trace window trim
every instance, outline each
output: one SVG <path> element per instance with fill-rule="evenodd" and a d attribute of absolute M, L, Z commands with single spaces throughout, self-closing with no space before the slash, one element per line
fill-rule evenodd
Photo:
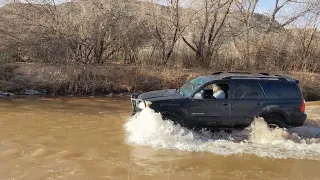
<path fill-rule="evenodd" d="M 194 96 L 194 95 L 199 92 L 206 87 L 211 84 L 217 83 L 228 84 L 229 86 L 229 95 L 227 99 L 218 99 L 219 100 L 232 100 L 233 98 L 233 93 L 231 97 L 230 95 L 232 91 L 231 88 L 232 87 L 233 87 L 232 83 L 234 83 L 230 80 L 212 80 L 214 81 L 210 81 L 206 83 L 201 86 L 190 96 L 192 100 Z M 203 100 L 216 100 L 217 102 L 217 99 L 205 99 Z"/>
<path fill-rule="evenodd" d="M 264 91 L 259 82 L 260 81 L 252 80 L 244 80 L 240 79 L 242 80 L 234 80 L 233 92 L 233 96 L 232 100 L 262 100 L 266 99 L 266 96 Z M 264 97 L 254 98 L 246 99 L 242 99 L 236 98 L 236 90 L 237 84 L 241 84 L 242 83 L 253 83 L 259 85 L 255 87 L 258 87 L 262 93 L 262 96 Z"/>
<path fill-rule="evenodd" d="M 297 85 L 290 82 L 283 82 L 267 81 L 263 81 L 261 84 L 262 89 L 265 91 L 265 99 L 270 100 L 278 100 L 283 99 L 288 100 L 293 99 L 297 99 L 301 97 L 301 91 L 299 87 Z M 267 84 L 272 85 L 278 87 L 280 87 L 280 85 L 284 86 L 286 89 L 290 89 L 290 93 L 288 94 L 292 94 L 293 91 L 297 91 L 295 92 L 297 96 L 298 97 L 292 97 L 288 98 L 285 96 L 283 96 L 283 93 L 280 93 L 280 94 L 275 91 L 268 91 L 263 88 L 263 85 L 265 86 Z M 270 96 L 270 92 L 275 92 L 277 97 L 278 98 L 273 97 L 271 98 L 267 96 L 268 92 Z M 269 89 L 269 87 L 264 87 L 267 89 Z M 293 86 L 297 86 L 298 87 L 293 87 Z M 263 82 L 264 84 L 262 84 Z"/>
<path fill-rule="evenodd" d="M 261 83 L 259 82 L 258 81 L 259 86 L 261 89 L 263 93 L 264 97 L 264 99 L 268 99 L 267 98 L 265 91 L 262 87 Z"/>

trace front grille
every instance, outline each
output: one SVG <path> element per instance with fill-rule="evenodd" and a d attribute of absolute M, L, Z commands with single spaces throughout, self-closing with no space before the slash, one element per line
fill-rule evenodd
<path fill-rule="evenodd" d="M 138 98 L 139 94 L 137 93 L 133 93 L 135 94 L 132 94 L 131 98 L 132 110 L 133 114 L 138 113 L 136 112 L 142 111 L 138 108 L 138 104 L 141 102 L 143 102 L 143 100 L 139 99 Z"/>

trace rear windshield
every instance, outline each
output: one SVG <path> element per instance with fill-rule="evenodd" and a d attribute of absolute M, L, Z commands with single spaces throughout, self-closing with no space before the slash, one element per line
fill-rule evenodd
<path fill-rule="evenodd" d="M 266 95 L 266 98 L 269 99 L 300 99 L 301 97 L 301 93 L 298 86 L 294 83 L 290 83 L 278 81 L 267 81 L 265 82 L 260 82 L 261 85 Z"/>

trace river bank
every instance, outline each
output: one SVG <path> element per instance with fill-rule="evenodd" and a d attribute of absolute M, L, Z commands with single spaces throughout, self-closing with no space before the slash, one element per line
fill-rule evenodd
<path fill-rule="evenodd" d="M 62 64 L 58 65 L 48 64 L 18 63 L 13 64 L 0 65 L 0 96 L 25 95 L 67 96 L 127 96 L 136 91 L 143 91 L 143 92 L 162 89 L 175 88 L 179 87 L 189 80 L 200 75 L 212 74 L 215 70 L 203 69 L 181 69 L 174 67 L 169 68 L 153 67 L 140 67 L 129 65 L 112 64 L 98 65 L 69 64 L 69 65 Z M 303 92 L 305 99 L 309 101 L 313 101 L 320 100 L 320 74 L 315 73 L 297 72 L 272 72 L 275 74 L 283 74 L 292 76 L 300 81 L 300 86 Z"/>

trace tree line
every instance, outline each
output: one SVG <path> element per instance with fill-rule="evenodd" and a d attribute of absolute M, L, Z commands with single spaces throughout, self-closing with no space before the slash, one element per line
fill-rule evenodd
<path fill-rule="evenodd" d="M 59 4 L 52 0 L 33 1 L 26 3 L 11 2 L 0 8 L 0 62 L 13 62 L 22 61 L 40 63 L 52 63 L 67 64 L 71 63 L 84 64 L 98 64 L 117 63 L 147 66 L 190 68 L 194 67 L 213 68 L 224 70 L 241 70 L 320 71 L 320 37 L 319 28 L 320 0 L 273 0 L 274 7 L 269 12 L 261 12 L 258 7 L 259 0 L 155 0 L 146 2 L 134 0 L 83 0 Z"/>

